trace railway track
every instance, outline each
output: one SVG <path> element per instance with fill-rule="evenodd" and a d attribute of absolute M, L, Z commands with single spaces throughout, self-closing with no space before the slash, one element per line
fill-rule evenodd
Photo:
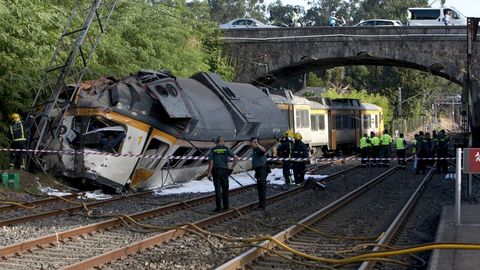
<path fill-rule="evenodd" d="M 427 181 L 433 175 L 431 170 L 426 177 L 420 181 L 413 181 L 400 176 L 386 178 L 387 173 L 372 180 L 361 187 L 299 222 L 301 225 L 292 226 L 274 236 L 279 242 L 283 242 L 299 251 L 326 259 L 321 263 L 306 260 L 299 254 L 293 254 L 277 248 L 279 244 L 265 240 L 256 247 L 236 257 L 217 269 L 236 269 L 240 268 L 253 269 L 308 269 L 312 266 L 338 266 L 345 262 L 339 261 L 332 261 L 328 259 L 339 259 L 352 256 L 357 252 L 372 251 L 379 249 L 370 245 L 366 245 L 366 249 L 354 251 L 354 247 L 370 243 L 389 245 L 394 237 L 405 222 Z M 375 263 L 371 262 L 360 265 L 360 261 L 341 269 L 373 269 Z M 318 231 L 306 230 L 305 226 L 309 226 Z M 371 239 L 362 238 L 366 236 L 374 237 Z M 398 171 L 397 176 L 404 171 Z M 322 236 L 317 232 L 323 232 Z M 379 237 L 376 242 L 375 237 Z"/>
<path fill-rule="evenodd" d="M 340 174 L 336 180 L 329 183 L 327 190 L 304 192 L 290 197 L 275 204 L 270 204 L 266 207 L 270 210 L 265 213 L 257 212 L 244 213 L 242 217 L 229 219 L 224 222 L 219 222 L 208 226 L 210 232 L 233 237 L 246 238 L 269 234 L 293 223 L 304 217 L 305 212 L 315 212 L 322 204 L 327 204 L 337 198 L 342 189 L 346 192 L 364 183 L 366 179 L 383 172 L 383 167 L 370 170 L 353 170 L 350 175 Z M 195 235 L 191 234 L 164 245 L 157 244 L 153 247 L 114 262 L 108 263 L 100 268 L 105 269 L 134 269 L 147 267 L 155 269 L 211 269 L 220 262 L 225 261 L 233 255 L 230 255 L 238 250 L 226 249 L 226 243 L 220 243 L 213 237 L 208 241 L 216 243 L 219 247 L 211 248 L 208 242 Z M 109 254 L 105 256 L 106 260 L 119 257 Z M 267 226 L 263 223 L 272 223 L 273 227 Z M 345 180 L 344 175 L 350 176 Z M 360 171 L 365 172 L 360 175 Z"/>
<path fill-rule="evenodd" d="M 104 253 L 108 250 L 114 250 L 122 247 L 139 239 L 144 239 L 156 233 L 132 232 L 121 217 L 112 219 L 63 232 L 7 246 L 0 249 L 0 256 L 5 257 L 0 263 L 0 267 L 7 269 L 12 268 L 18 269 L 22 267 L 33 268 L 58 268 L 95 255 Z M 212 217 L 205 219 L 205 215 L 210 217 L 210 213 L 203 213 L 211 209 L 211 205 L 200 204 L 199 199 L 193 199 L 187 202 L 188 206 L 182 203 L 172 204 L 153 210 L 131 215 L 135 220 L 143 220 L 146 224 L 166 227 L 186 222 L 196 222 L 201 226 L 205 226 L 210 222 L 215 222 L 219 220 L 234 217 L 238 214 L 237 210 L 242 211 L 248 211 L 254 208 L 256 204 L 255 199 L 257 195 L 253 192 L 243 198 L 243 205 L 235 210 L 228 211 Z M 303 191 L 301 186 L 281 194 L 270 197 L 270 202 Z M 183 229 L 174 230 L 173 236 L 178 236 Z M 213 196 L 204 196 L 203 200 L 213 200 Z M 185 208 L 195 207 L 195 211 L 189 211 Z M 50 258 L 60 258 L 58 262 Z M 21 255 L 11 256 L 17 252 Z M 160 213 L 168 213 L 168 215 L 160 215 Z M 128 251 L 133 247 L 126 247 Z M 38 245 L 43 248 L 37 249 Z"/>

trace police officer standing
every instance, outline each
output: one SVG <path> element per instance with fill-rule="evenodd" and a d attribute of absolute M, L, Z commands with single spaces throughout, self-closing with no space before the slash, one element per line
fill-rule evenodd
<path fill-rule="evenodd" d="M 404 134 L 402 133 L 398 136 L 400 137 L 396 139 L 396 151 L 398 163 L 401 169 L 406 169 L 406 156 L 405 151 L 407 143 L 406 142 L 404 138 Z"/>
<path fill-rule="evenodd" d="M 436 172 L 439 173 L 448 173 L 448 164 L 446 159 L 444 159 L 448 157 L 448 151 L 449 139 L 446 135 L 444 130 L 441 130 L 438 135 L 438 141 L 436 151 L 437 151 L 437 155 L 436 155 L 438 159 L 437 162 L 437 168 Z"/>
<path fill-rule="evenodd" d="M 280 142 L 280 144 L 277 149 L 279 158 L 289 159 L 287 160 L 283 160 L 282 163 L 282 170 L 285 181 L 286 186 L 290 185 L 291 183 L 291 177 L 290 170 L 292 166 L 292 164 L 290 160 L 292 154 L 293 146 L 292 135 L 293 135 L 291 130 L 289 130 L 284 133 L 284 137 Z"/>
<path fill-rule="evenodd" d="M 370 135 L 371 135 L 370 137 L 371 145 L 372 145 L 371 149 L 372 167 L 375 167 L 378 161 L 380 149 L 380 139 L 376 136 L 374 132 L 372 131 Z"/>
<path fill-rule="evenodd" d="M 267 166 L 266 156 L 266 151 L 264 147 L 260 145 L 257 137 L 252 137 L 250 140 L 250 146 L 253 150 L 252 157 L 252 167 L 255 171 L 255 177 L 257 180 L 257 189 L 259 198 L 259 202 L 258 209 L 265 210 L 266 205 L 267 189 L 267 177 L 269 172 L 269 168 Z"/>
<path fill-rule="evenodd" d="M 294 136 L 294 140 L 295 138 L 293 149 L 292 158 L 297 159 L 305 159 L 309 157 L 309 151 L 306 145 L 303 143 L 301 134 L 299 133 L 295 133 Z M 306 166 L 307 161 L 303 160 L 295 161 L 297 160 L 295 160 L 292 165 L 294 174 L 295 184 L 301 184 L 304 182 Z"/>
<path fill-rule="evenodd" d="M 23 123 L 18 113 L 13 113 L 9 116 L 12 123 L 10 126 L 10 137 L 12 141 L 11 148 L 14 149 L 25 149 L 26 145 L 26 131 Z M 20 152 L 12 151 L 10 154 L 10 165 L 9 163 L 11 169 L 18 168 L 25 169 L 25 152 Z"/>
<path fill-rule="evenodd" d="M 384 131 L 384 132 L 380 139 L 381 143 L 381 147 L 380 152 L 381 150 L 380 156 L 381 160 L 379 165 L 382 166 L 387 166 L 388 168 L 389 163 L 390 153 L 390 149 L 392 142 L 393 141 L 391 136 L 389 135 L 387 131 Z"/>
<path fill-rule="evenodd" d="M 215 139 L 216 146 L 210 149 L 209 153 L 208 170 L 208 174 L 212 176 L 215 190 L 216 208 L 212 211 L 216 212 L 220 212 L 222 209 L 222 201 L 223 203 L 223 210 L 229 210 L 229 183 L 228 178 L 239 159 L 231 150 L 230 148 L 224 145 L 224 139 L 221 135 Z M 228 160 L 230 156 L 234 158 L 231 168 L 229 170 L 228 164 Z"/>

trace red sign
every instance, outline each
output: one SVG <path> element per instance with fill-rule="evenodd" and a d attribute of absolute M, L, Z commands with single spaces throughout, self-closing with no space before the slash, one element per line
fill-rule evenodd
<path fill-rule="evenodd" d="M 464 173 L 480 173 L 480 148 L 465 148 L 464 151 Z"/>

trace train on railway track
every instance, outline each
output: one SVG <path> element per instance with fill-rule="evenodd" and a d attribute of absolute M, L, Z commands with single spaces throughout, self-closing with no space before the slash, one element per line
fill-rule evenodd
<path fill-rule="evenodd" d="M 247 140 L 256 136 L 267 149 L 272 149 L 285 131 L 289 128 L 300 133 L 316 155 L 340 149 L 350 149 L 356 147 L 362 132 L 383 131 L 382 108 L 371 104 L 363 104 L 357 99 L 344 99 L 332 100 L 323 98 L 311 100 L 293 95 L 290 91 L 271 93 L 266 89 L 261 89 L 249 84 L 226 82 L 216 74 L 201 72 L 189 78 L 178 78 L 167 72 L 151 71 L 140 71 L 121 80 L 106 78 L 84 82 L 75 94 L 72 106 L 60 120 L 58 134 L 50 134 L 48 149 L 61 149 L 75 154 L 52 155 L 47 153 L 40 158 L 44 170 L 57 171 L 68 178 L 89 180 L 112 187 L 121 188 L 128 184 L 137 189 L 151 189 L 195 178 L 205 174 L 207 162 L 204 158 L 210 147 L 214 146 L 213 139 L 222 134 L 227 144 L 238 157 L 247 157 L 252 153 Z M 245 160 L 237 165 L 238 170 L 248 169 L 251 161 Z"/>

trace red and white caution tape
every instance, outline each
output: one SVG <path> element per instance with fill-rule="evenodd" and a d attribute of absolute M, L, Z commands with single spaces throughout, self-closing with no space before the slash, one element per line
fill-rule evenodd
<path fill-rule="evenodd" d="M 47 154 L 70 155 L 100 155 L 118 157 L 130 157 L 134 158 L 157 159 L 191 160 L 208 160 L 208 156 L 172 156 L 156 155 L 123 153 L 113 153 L 89 150 L 78 151 L 76 150 L 57 150 L 53 149 L 49 150 L 16 149 L 0 148 L 0 152 L 26 152 L 36 154 Z M 351 160 L 361 160 L 363 159 L 358 157 L 336 158 L 338 157 L 330 158 L 313 157 L 305 158 L 283 158 L 273 157 L 271 158 L 267 158 L 268 161 L 314 161 L 328 161 Z M 455 160 L 455 157 L 434 157 L 432 158 L 417 158 L 417 160 Z M 398 160 L 397 158 L 369 158 L 365 160 L 376 161 Z M 245 158 L 240 158 L 240 160 L 251 160 L 251 157 L 243 157 Z"/>

